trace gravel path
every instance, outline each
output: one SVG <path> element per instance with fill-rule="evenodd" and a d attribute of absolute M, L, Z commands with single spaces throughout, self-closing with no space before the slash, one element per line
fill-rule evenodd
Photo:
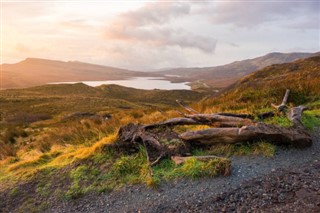
<path fill-rule="evenodd" d="M 94 194 L 90 194 L 74 201 L 64 202 L 52 206 L 50 212 L 60 213 L 65 212 L 177 212 L 202 212 L 223 211 L 256 212 L 258 211 L 267 212 L 271 210 L 267 208 L 271 203 L 263 200 L 276 200 L 279 204 L 279 197 L 284 196 L 281 187 L 282 182 L 286 185 L 295 187 L 290 187 L 291 191 L 284 186 L 284 190 L 289 190 L 292 194 L 290 204 L 280 203 L 283 206 L 273 210 L 280 212 L 287 208 L 288 209 L 295 210 L 301 203 L 294 203 L 295 196 L 298 198 L 310 192 L 309 184 L 316 190 L 311 197 L 314 196 L 319 200 L 320 194 L 320 177 L 319 173 L 320 167 L 320 127 L 314 136 L 314 142 L 313 146 L 305 149 L 292 149 L 278 148 L 274 158 L 254 157 L 232 157 L 232 175 L 228 177 L 220 177 L 212 179 L 203 179 L 195 181 L 185 180 L 162 184 L 158 190 L 153 190 L 143 186 L 127 186 L 120 190 L 98 196 Z M 291 180 L 285 177 L 296 177 Z M 309 213 L 314 210 L 310 206 Z M 259 206 L 265 208 L 259 210 Z M 243 207 L 247 204 L 248 208 Z M 263 183 L 267 184 L 266 189 L 264 184 Z"/>

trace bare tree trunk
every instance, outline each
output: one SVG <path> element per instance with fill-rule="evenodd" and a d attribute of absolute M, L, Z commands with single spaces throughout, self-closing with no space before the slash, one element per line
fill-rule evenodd
<path fill-rule="evenodd" d="M 312 145 L 312 137 L 304 127 L 301 121 L 302 114 L 306 107 L 302 106 L 295 107 L 291 109 L 288 115 L 289 119 L 293 122 L 293 126 L 289 128 L 280 127 L 259 122 L 257 123 L 250 119 L 253 115 L 241 114 L 222 113 L 210 114 L 202 114 L 193 109 L 177 99 L 177 103 L 192 114 L 188 115 L 181 113 L 184 117 L 172 118 L 162 122 L 145 125 L 135 124 L 129 124 L 120 128 L 118 135 L 118 139 L 115 144 L 111 145 L 122 152 L 136 152 L 140 146 L 144 146 L 150 166 L 158 163 L 161 158 L 165 156 L 174 156 L 177 161 L 184 160 L 188 158 L 176 157 L 190 155 L 191 149 L 193 145 L 197 145 L 210 146 L 218 144 L 231 144 L 251 141 L 252 142 L 264 140 L 278 144 L 286 144 L 298 147 L 306 147 Z M 211 127 L 203 130 L 189 131 L 178 135 L 172 127 L 180 125 L 206 125 Z M 279 112 L 284 112 L 290 91 L 287 89 L 285 95 L 281 104 L 277 106 L 272 104 Z M 268 117 L 276 114 L 271 111 L 262 116 Z M 202 159 L 200 156 L 196 159 Z M 217 156 L 210 157 L 216 158 Z"/>
<path fill-rule="evenodd" d="M 308 132 L 303 129 L 291 128 L 284 128 L 276 126 L 261 123 L 255 124 L 257 125 L 244 126 L 240 128 L 211 128 L 203 130 L 194 131 L 182 133 L 179 136 L 182 140 L 190 142 L 194 142 L 206 145 L 225 144 L 230 144 L 242 142 L 253 141 L 258 141 L 263 140 L 275 143 L 276 144 L 287 144 L 292 145 L 298 147 L 306 147 L 312 145 L 312 139 Z"/>

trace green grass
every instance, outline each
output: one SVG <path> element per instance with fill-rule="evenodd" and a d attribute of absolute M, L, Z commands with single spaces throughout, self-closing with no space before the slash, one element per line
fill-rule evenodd
<path fill-rule="evenodd" d="M 315 127 L 319 127 L 320 125 L 320 109 L 315 110 L 307 111 L 306 110 L 303 114 L 302 119 L 303 126 L 304 125 L 308 130 L 313 131 Z"/>
<path fill-rule="evenodd" d="M 273 157 L 275 153 L 276 149 L 276 146 L 270 143 L 262 141 L 257 141 L 259 142 L 251 143 L 231 144 L 222 144 L 211 147 L 209 150 L 205 151 L 204 150 L 205 154 L 219 155 L 226 156 L 230 157 L 231 156 L 256 155 L 268 157 Z"/>
<path fill-rule="evenodd" d="M 158 165 L 153 168 L 154 174 L 154 178 L 160 180 L 169 180 L 183 178 L 189 178 L 194 179 L 206 177 L 212 177 L 223 174 L 229 174 L 230 170 L 230 161 L 227 159 L 214 159 L 206 161 L 200 161 L 194 158 L 192 158 L 187 160 L 184 164 L 180 165 L 176 165 L 173 161 L 168 159 L 164 160 Z"/>
<path fill-rule="evenodd" d="M 268 124 L 275 125 L 283 127 L 291 127 L 293 125 L 292 121 L 290 121 L 288 117 L 283 115 L 277 115 L 271 118 L 269 118 L 263 121 Z"/>

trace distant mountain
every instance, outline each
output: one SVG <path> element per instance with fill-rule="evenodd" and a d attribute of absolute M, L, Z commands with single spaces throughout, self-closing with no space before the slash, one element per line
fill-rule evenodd
<path fill-rule="evenodd" d="M 103 80 L 119 80 L 133 77 L 153 75 L 152 74 L 127 70 L 111 67 L 79 62 L 75 61 L 71 62 L 67 62 L 34 58 L 26 58 L 28 59 L 15 64 L 3 64 L 2 69 L 3 70 L 2 77 L 2 88 L 23 88 L 33 86 L 42 85 L 47 83 L 56 82 Z"/>
<path fill-rule="evenodd" d="M 168 78 L 174 81 L 179 81 L 179 79 L 182 81 L 193 81 L 200 80 L 215 88 L 225 87 L 233 83 L 237 80 L 255 71 L 263 68 L 270 65 L 274 64 L 278 64 L 290 62 L 294 61 L 298 59 L 305 58 L 312 56 L 315 53 L 269 53 L 267 55 L 251 59 L 241 61 L 237 61 L 232 63 L 220 66 L 213 67 L 195 68 L 181 68 L 171 69 L 163 71 L 156 72 L 160 74 L 171 75 L 177 75 L 181 77 L 179 78 L 170 76 Z"/>
<path fill-rule="evenodd" d="M 257 70 L 273 64 L 292 62 L 297 59 L 309 57 L 313 55 L 312 53 L 271 53 L 261 57 L 234 62 L 223 66 L 198 68 L 178 68 L 155 72 L 142 72 L 92 64 L 75 61 L 66 62 L 53 60 L 34 58 L 30 58 L 15 64 L 3 64 L 2 69 L 2 88 L 8 89 L 11 88 L 23 88 L 41 85 L 54 82 L 83 81 L 123 80 L 133 77 L 164 76 L 169 80 L 173 82 L 197 82 L 201 81 L 214 88 L 227 87 L 239 79 Z"/>

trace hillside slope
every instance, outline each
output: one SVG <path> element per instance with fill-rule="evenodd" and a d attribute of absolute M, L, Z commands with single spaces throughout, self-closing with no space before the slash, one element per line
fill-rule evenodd
<path fill-rule="evenodd" d="M 315 56 L 305 59 L 301 59 L 291 63 L 272 65 L 251 74 L 239 80 L 224 90 L 224 92 L 218 97 L 213 99 L 209 99 L 202 103 L 203 104 L 208 107 L 219 107 L 223 106 L 222 109 L 237 110 L 270 107 L 270 103 L 281 103 L 283 95 L 286 89 L 290 89 L 289 101 L 295 105 L 303 104 L 320 100 L 320 56 Z"/>
<path fill-rule="evenodd" d="M 100 80 L 117 80 L 140 76 L 148 76 L 148 73 L 138 72 L 122 69 L 111 67 L 104 66 L 85 63 L 73 61 L 74 62 L 67 62 L 33 58 L 27 58 L 27 59 L 18 63 L 14 64 L 3 64 L 2 69 L 3 70 L 2 77 L 3 75 L 2 84 L 3 82 L 2 88 L 8 89 L 9 88 L 22 88 L 34 86 L 41 85 L 52 82 L 83 81 Z"/>
<path fill-rule="evenodd" d="M 193 68 L 180 68 L 163 71 L 159 72 L 160 73 L 170 75 L 179 75 L 181 79 L 188 81 L 202 80 L 202 81 L 215 88 L 220 87 L 225 87 L 233 83 L 240 78 L 245 76 L 255 71 L 263 68 L 270 65 L 291 62 L 298 59 L 303 58 L 309 57 L 313 54 L 309 53 L 269 53 L 269 54 L 256 58 L 239 61 L 224 65 L 215 67 Z M 178 80 L 180 78 L 171 78 L 172 79 Z"/>

